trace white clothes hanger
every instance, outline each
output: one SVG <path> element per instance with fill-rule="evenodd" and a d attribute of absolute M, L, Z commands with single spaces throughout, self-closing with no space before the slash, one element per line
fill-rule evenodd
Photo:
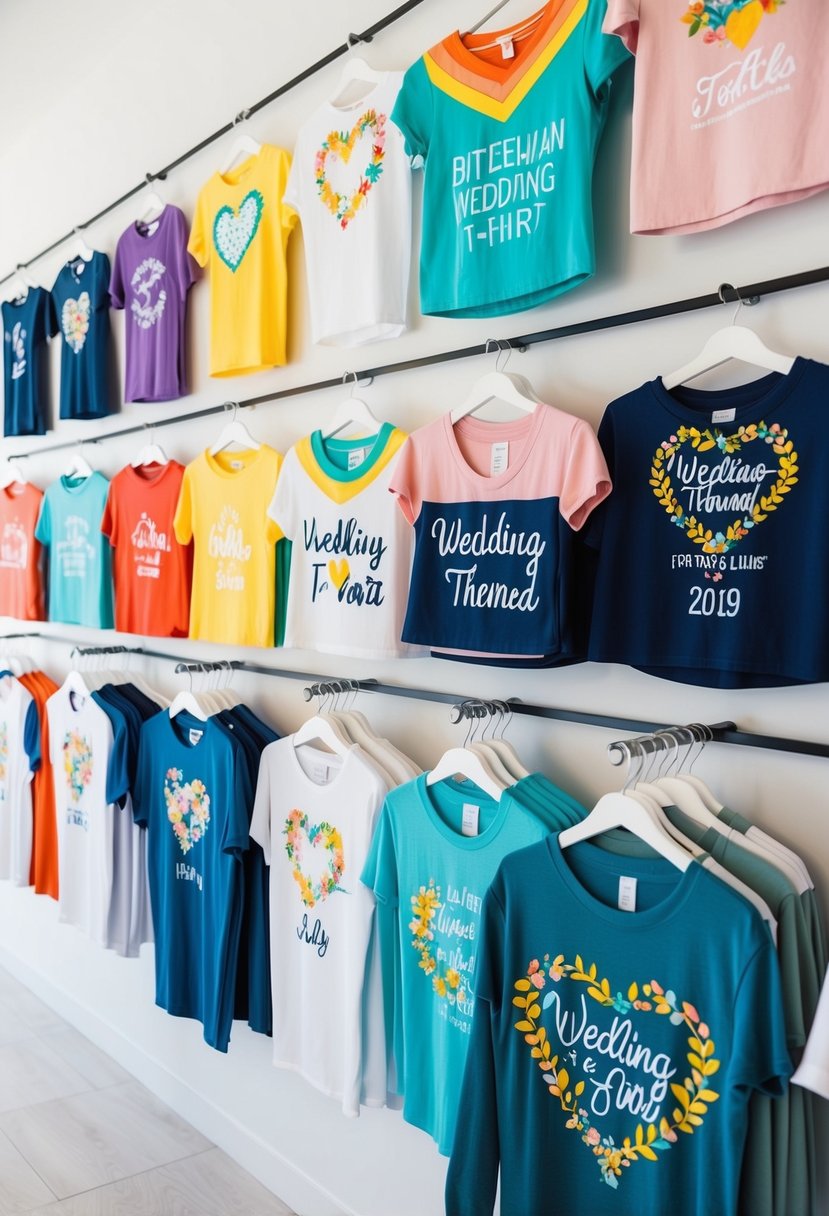
<path fill-rule="evenodd" d="M 343 384 L 350 375 L 354 377 L 350 395 L 339 403 L 322 432 L 324 438 L 331 438 L 345 430 L 356 427 L 360 433 L 360 437 L 375 437 L 382 426 L 364 400 L 355 396 L 355 391 L 358 381 L 357 372 L 346 372 L 343 376 Z"/>
<path fill-rule="evenodd" d="M 233 416 L 230 422 L 223 427 L 217 439 L 209 450 L 209 455 L 214 456 L 234 443 L 248 450 L 259 450 L 261 445 L 251 434 L 241 420 L 237 417 L 238 411 L 238 404 L 233 402 Z"/>
<path fill-rule="evenodd" d="M 499 783 L 508 788 L 515 784 L 516 779 L 502 758 L 497 749 L 492 746 L 492 740 L 474 738 L 478 721 L 484 721 L 492 715 L 488 703 L 472 700 L 465 701 L 458 707 L 460 715 L 468 719 L 473 737 L 465 742 L 465 747 L 481 756 Z"/>
<path fill-rule="evenodd" d="M 151 188 L 145 198 L 145 205 L 136 222 L 140 226 L 146 227 L 157 219 L 166 207 L 166 203 L 152 182 L 158 179 L 148 172 L 145 176 L 147 185 Z"/>
<path fill-rule="evenodd" d="M 496 776 L 484 756 L 465 747 L 453 747 L 444 752 L 436 765 L 427 773 L 426 782 L 429 786 L 436 784 L 445 779 L 462 776 L 470 780 L 493 799 L 499 801 L 506 787 Z"/>
<path fill-rule="evenodd" d="M 344 62 L 335 92 L 329 99 L 329 104 L 335 107 L 355 104 L 363 97 L 358 97 L 352 102 L 346 101 L 344 96 L 347 92 L 349 86 L 355 83 L 365 83 L 375 87 L 385 79 L 386 73 L 376 71 L 362 57 L 349 53 Z M 349 34 L 347 43 L 350 49 L 362 40 L 353 34 Z"/>
<path fill-rule="evenodd" d="M 15 276 L 11 281 L 7 290 L 9 299 L 13 302 L 22 302 L 26 300 L 30 289 L 35 289 L 39 286 L 29 273 L 25 265 L 21 263 L 17 265 Z"/>
<path fill-rule="evenodd" d="M 731 323 L 712 334 L 696 357 L 675 371 L 662 376 L 663 387 L 668 391 L 734 359 L 772 371 L 789 374 L 795 359 L 775 352 L 766 346 L 753 329 L 736 325 L 736 318 L 744 302 L 738 291 L 729 284 L 722 284 L 719 289 L 720 298 L 725 303 L 724 292 L 726 288 L 736 292 L 739 302 Z"/>
<path fill-rule="evenodd" d="M 514 780 L 517 781 L 530 776 L 530 772 L 522 763 L 513 745 L 503 737 L 503 732 L 501 736 L 493 736 L 482 741 L 500 757 L 501 761 Z M 491 703 L 498 707 L 501 713 L 502 733 L 506 726 L 506 722 L 512 719 L 512 712 L 507 701 L 496 701 Z M 509 719 L 505 718 L 509 711 Z"/>
<path fill-rule="evenodd" d="M 147 443 L 140 448 L 129 464 L 134 468 L 154 464 L 165 465 L 169 463 L 169 458 L 163 448 L 153 439 L 153 424 L 148 424 L 149 435 Z"/>
<path fill-rule="evenodd" d="M 499 347 L 495 370 L 482 375 L 473 383 L 464 401 L 450 411 L 450 418 L 453 426 L 462 418 L 475 412 L 493 399 L 512 405 L 524 413 L 534 413 L 540 403 L 531 396 L 527 385 L 522 379 L 499 368 L 499 362 L 504 349 Z M 510 346 L 506 352 L 505 367 L 512 349 Z M 488 351 L 490 343 L 497 340 L 487 339 L 486 346 Z"/>
<path fill-rule="evenodd" d="M 186 712 L 204 723 L 208 717 L 192 690 L 179 690 L 168 708 L 169 717 L 173 719 L 182 712 Z"/>
<path fill-rule="evenodd" d="M 291 736 L 293 746 L 296 750 L 304 744 L 315 742 L 321 742 L 326 746 L 336 755 L 345 756 L 353 744 L 340 725 L 327 716 L 317 714 L 311 717 Z"/>
<path fill-rule="evenodd" d="M 0 458 L 0 489 L 5 489 L 14 484 L 18 484 L 25 486 L 28 482 L 19 465 L 18 461 Z"/>
<path fill-rule="evenodd" d="M 67 250 L 67 264 L 81 260 L 86 263 L 90 262 L 94 256 L 94 252 L 86 242 L 79 227 L 75 227 L 73 231 L 75 235 Z"/>
<path fill-rule="evenodd" d="M 262 145 L 254 139 L 251 135 L 240 132 L 235 139 L 230 148 L 226 157 L 218 171 L 221 177 L 228 174 L 239 158 L 243 156 L 257 156 L 261 150 Z M 236 116 L 233 122 L 234 128 L 246 121 L 249 116 L 249 110 L 245 109 Z"/>
<path fill-rule="evenodd" d="M 64 468 L 63 475 L 70 479 L 81 479 L 85 480 L 92 476 L 93 470 L 79 450 L 73 453 L 68 463 Z"/>

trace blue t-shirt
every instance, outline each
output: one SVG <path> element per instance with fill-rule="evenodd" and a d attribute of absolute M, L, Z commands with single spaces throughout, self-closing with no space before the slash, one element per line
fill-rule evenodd
<path fill-rule="evenodd" d="M 780 1095 L 791 1070 L 786 1044 L 779 971 L 770 935 L 758 912 L 736 892 L 694 863 L 683 873 L 666 861 L 619 857 L 585 841 L 563 851 L 552 837 L 505 860 L 485 899 L 473 1035 L 460 1099 L 464 1133 L 457 1136 L 447 1177 L 446 1216 L 483 1216 L 492 1213 L 500 1164 L 501 1216 L 584 1213 L 593 1216 L 639 1213 L 659 1216 L 734 1216 L 751 1091 Z M 635 911 L 619 910 L 620 891 L 632 892 Z"/>
<path fill-rule="evenodd" d="M 148 869 L 156 947 L 156 1003 L 173 1015 L 194 1018 L 203 1024 L 205 1042 L 220 1051 L 227 1051 L 233 1017 L 237 963 L 244 894 L 242 856 L 248 845 L 248 814 L 244 798 L 243 763 L 238 746 L 219 725 L 181 712 L 174 720 L 164 711 L 149 719 L 142 728 L 136 781 L 133 793 L 135 822 L 148 829 Z"/>
<path fill-rule="evenodd" d="M 22 300 L 6 301 L 2 303 L 2 322 L 4 346 L 4 436 L 44 434 L 48 428 L 48 396 L 45 360 L 46 340 L 57 332 L 52 297 L 44 288 L 30 288 Z"/>
<path fill-rule="evenodd" d="M 395 932 L 385 929 L 380 935 L 383 974 L 394 976 L 394 1014 L 386 1019 L 387 1028 L 392 1025 L 398 1092 L 403 1093 L 403 1118 L 431 1134 L 443 1154 L 450 1153 L 457 1118 L 459 1090 L 468 1048 L 477 983 L 476 971 L 482 899 L 504 855 L 542 838 L 548 826 L 518 802 L 504 794 L 498 804 L 474 786 L 445 781 L 428 787 L 425 774 L 388 793 L 361 880 L 373 890 L 384 914 L 397 909 Z M 461 834 L 465 818 L 471 835 Z M 389 984 L 384 983 L 384 994 L 389 1000 Z"/>
<path fill-rule="evenodd" d="M 60 393 L 60 419 L 96 419 L 110 414 L 114 407 L 110 391 L 109 376 L 111 337 L 109 311 L 110 262 L 106 254 L 95 251 L 89 263 L 80 258 L 65 264 L 59 272 L 52 289 L 54 311 L 62 338 Z"/>
<path fill-rule="evenodd" d="M 609 77 L 628 55 L 620 40 L 601 31 L 607 0 L 562 0 L 506 32 L 503 52 L 496 33 L 449 35 L 407 70 L 391 118 L 402 131 L 410 156 L 423 158 L 425 170 L 420 266 L 421 308 L 427 314 L 486 317 L 532 308 L 580 284 L 594 272 L 592 193 L 593 164 L 608 110 Z"/>
<path fill-rule="evenodd" d="M 99 628 L 113 628 L 111 549 L 109 541 L 100 531 L 110 482 L 96 470 L 89 478 L 79 479 L 62 476 L 46 489 L 34 535 L 49 552 L 49 572 L 48 616 L 50 620 Z"/>
<path fill-rule="evenodd" d="M 613 492 L 588 523 L 588 540 L 599 546 L 589 656 L 594 661 L 625 663 L 658 676 L 715 687 L 753 687 L 829 681 L 829 533 L 818 523 L 829 516 L 829 449 L 820 402 L 829 400 L 829 365 L 798 357 L 789 374 L 774 373 L 737 388 L 707 391 L 682 386 L 668 392 L 658 378 L 608 405 L 598 433 L 612 478 Z"/>

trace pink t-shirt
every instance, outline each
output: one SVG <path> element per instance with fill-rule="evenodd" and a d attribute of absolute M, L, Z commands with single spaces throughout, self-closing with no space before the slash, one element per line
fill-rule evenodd
<path fill-rule="evenodd" d="M 817 0 L 634 0 L 609 0 L 603 30 L 617 34 L 636 56 L 631 181 L 631 232 L 643 234 L 688 233 L 720 226 L 750 213 L 807 197 L 829 187 L 829 22 Z"/>
<path fill-rule="evenodd" d="M 389 487 L 415 531 L 415 549 L 403 641 L 467 657 L 566 662 L 579 656 L 574 631 L 573 545 L 575 533 L 611 488 L 607 467 L 594 432 L 585 421 L 541 403 L 531 415 L 516 421 L 493 423 L 466 416 L 453 427 L 448 414 L 413 433 L 403 447 Z"/>

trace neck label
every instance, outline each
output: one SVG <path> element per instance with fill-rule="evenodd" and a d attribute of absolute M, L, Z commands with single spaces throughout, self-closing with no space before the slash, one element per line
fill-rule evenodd
<path fill-rule="evenodd" d="M 637 879 L 633 877 L 625 876 L 620 876 L 619 881 L 618 904 L 619 909 L 630 912 L 635 912 L 636 908 L 636 901 Z"/>

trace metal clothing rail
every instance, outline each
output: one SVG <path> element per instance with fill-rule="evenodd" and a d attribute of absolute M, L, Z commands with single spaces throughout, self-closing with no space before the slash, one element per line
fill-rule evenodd
<path fill-rule="evenodd" d="M 387 28 L 400 18 L 421 4 L 424 0 L 408 0 L 361 33 L 349 35 L 346 43 L 340 45 L 263 98 L 243 110 L 232 120 L 188 149 L 158 171 L 146 173 L 144 179 L 82 223 L 77 224 L 71 231 L 57 238 L 26 261 L 18 263 L 16 269 L 0 278 L 0 284 L 14 277 L 21 269 L 25 269 L 69 240 L 78 232 L 86 229 L 140 193 L 149 183 L 166 178 L 170 172 L 233 130 L 236 125 L 267 106 L 345 54 L 355 45 L 362 42 L 371 42 L 374 36 Z"/>
<path fill-rule="evenodd" d="M 509 699 L 509 708 L 516 714 L 647 735 L 671 729 L 673 723 L 661 723 L 605 714 L 564 709 Z M 761 734 L 742 730 L 732 721 L 707 725 L 711 742 L 760 748 L 829 759 L 829 743 Z M 480 699 L 436 690 L 387 683 L 367 679 L 348 682 L 364 691 L 455 706 L 460 702 Z M 298 680 L 310 685 L 319 684 L 320 674 L 275 667 L 245 660 L 232 660 L 235 670 L 285 679 Z M 174 662 L 188 666 L 196 662 L 178 654 L 144 647 L 125 648 L 127 653 Z M 32 631 L 0 636 L 0 645 L 7 640 L 34 638 L 75 646 L 77 639 L 55 634 Z M 101 653 L 111 653 L 110 647 L 101 647 Z M 208 661 L 204 666 L 209 669 L 215 665 Z M 97 648 L 89 648 L 90 654 Z"/>
<path fill-rule="evenodd" d="M 487 354 L 493 341 L 520 351 L 542 343 L 694 311 L 728 302 L 755 302 L 760 296 L 829 281 L 829 265 L 738 287 L 723 283 L 716 292 L 664 303 L 636 310 L 589 319 L 554 328 L 518 335 L 504 339 L 489 339 L 484 343 L 448 350 L 347 373 L 356 377 L 356 382 L 454 361 Z M 86 443 L 96 444 L 111 439 L 141 433 L 219 414 L 231 407 L 245 409 L 342 385 L 344 377 L 338 376 L 306 383 L 233 402 L 227 402 L 193 411 L 108 431 L 89 438 L 81 437 L 6 455 L 8 460 L 19 459 L 64 450 L 74 449 Z M 726 301 L 725 290 L 735 293 Z"/>

